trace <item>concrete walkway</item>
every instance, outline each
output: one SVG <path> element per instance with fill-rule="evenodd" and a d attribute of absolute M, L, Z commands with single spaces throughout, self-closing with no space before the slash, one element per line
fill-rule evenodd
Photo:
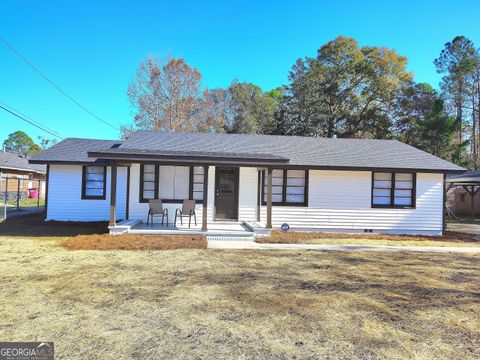
<path fill-rule="evenodd" d="M 480 225 L 476 224 L 460 223 L 448 223 L 447 226 L 447 231 L 449 231 L 468 234 L 471 235 L 475 235 L 480 236 Z"/>
<path fill-rule="evenodd" d="M 251 241 L 223 241 L 218 240 L 214 241 L 208 241 L 208 249 L 247 249 L 270 250 L 309 250 L 332 251 L 385 251 L 389 252 L 396 251 L 426 252 L 449 253 L 447 252 L 480 254 L 480 247 L 445 247 L 423 246 L 394 246 L 372 245 L 344 245 L 322 244 L 270 244 L 258 243 Z"/>

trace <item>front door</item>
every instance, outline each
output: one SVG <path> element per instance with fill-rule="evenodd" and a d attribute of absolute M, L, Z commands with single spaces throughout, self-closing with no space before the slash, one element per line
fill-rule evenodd
<path fill-rule="evenodd" d="M 215 206 L 216 210 L 215 217 L 217 219 L 233 219 L 238 220 L 238 199 L 239 177 L 239 168 L 228 168 L 216 167 L 215 172 Z"/>

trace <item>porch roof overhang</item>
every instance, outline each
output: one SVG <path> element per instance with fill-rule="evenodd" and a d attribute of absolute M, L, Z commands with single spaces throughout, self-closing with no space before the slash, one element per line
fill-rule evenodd
<path fill-rule="evenodd" d="M 212 164 L 249 165 L 258 166 L 281 165 L 289 165 L 289 159 L 284 157 L 270 154 L 247 153 L 237 154 L 239 153 L 216 152 L 186 151 L 167 151 L 134 149 L 116 148 L 112 149 L 89 151 L 87 157 L 113 161 L 130 162 L 151 162 L 197 164 Z"/>
<path fill-rule="evenodd" d="M 472 172 L 465 172 L 463 176 L 461 175 L 455 177 L 451 177 L 446 179 L 446 185 L 445 192 L 447 192 L 452 188 L 463 188 L 471 197 L 474 200 L 476 195 L 480 192 L 480 177 L 476 174 L 472 174 Z M 470 216 L 472 224 L 474 220 L 474 213 L 475 201 L 471 201 L 470 201 Z"/>
<path fill-rule="evenodd" d="M 453 185 L 466 186 L 480 186 L 480 177 L 456 177 L 454 178 L 447 178 L 446 182 Z"/>

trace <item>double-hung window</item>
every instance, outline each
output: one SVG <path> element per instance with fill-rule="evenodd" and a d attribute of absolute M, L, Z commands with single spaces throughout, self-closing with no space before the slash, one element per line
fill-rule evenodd
<path fill-rule="evenodd" d="M 204 173 L 204 168 L 202 167 L 196 167 L 192 166 L 190 169 L 190 198 L 198 201 L 199 202 L 203 202 L 203 195 Z"/>
<path fill-rule="evenodd" d="M 297 170 L 273 169 L 272 174 L 272 205 L 277 206 L 307 206 L 308 190 L 308 170 Z M 268 192 L 268 180 L 266 171 L 262 171 L 262 205 L 266 205 Z"/>
<path fill-rule="evenodd" d="M 410 208 L 415 207 L 416 177 L 416 173 L 407 173 L 377 172 L 373 172 L 372 187 L 372 207 Z"/>
<path fill-rule="evenodd" d="M 148 202 L 149 199 L 154 199 L 158 198 L 158 166 L 149 164 L 142 164 L 140 167 L 140 202 Z"/>
<path fill-rule="evenodd" d="M 284 199 L 283 195 L 284 183 L 284 179 L 283 170 L 274 169 L 272 172 L 272 205 L 283 205 Z M 268 181 L 266 176 L 266 172 L 264 170 L 263 175 L 264 173 L 263 179 L 264 177 L 263 186 L 263 202 L 265 205 L 267 201 L 268 187 Z"/>
<path fill-rule="evenodd" d="M 82 199 L 103 200 L 105 199 L 106 191 L 106 166 L 83 166 L 82 173 Z"/>
<path fill-rule="evenodd" d="M 203 167 L 189 166 L 174 166 L 142 164 L 140 167 L 140 202 L 147 202 L 151 199 L 161 199 L 165 202 L 180 203 L 186 199 L 194 199 L 199 203 L 203 202 L 203 188 L 204 176 Z"/>

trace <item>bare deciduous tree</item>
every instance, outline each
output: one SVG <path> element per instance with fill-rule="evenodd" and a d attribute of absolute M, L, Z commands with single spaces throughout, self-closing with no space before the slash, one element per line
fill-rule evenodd
<path fill-rule="evenodd" d="M 209 111 L 209 93 L 203 86 L 201 81 L 202 75 L 197 69 L 191 67 L 181 58 L 169 58 L 165 64 L 161 64 L 157 57 L 149 56 L 146 60 L 142 61 L 139 66 L 135 77 L 129 85 L 127 94 L 135 113 L 133 124 L 122 126 L 122 136 L 127 137 L 129 133 L 137 129 L 167 130 L 176 131 L 210 131 L 224 128 L 220 123 L 218 117 L 212 117 Z"/>

